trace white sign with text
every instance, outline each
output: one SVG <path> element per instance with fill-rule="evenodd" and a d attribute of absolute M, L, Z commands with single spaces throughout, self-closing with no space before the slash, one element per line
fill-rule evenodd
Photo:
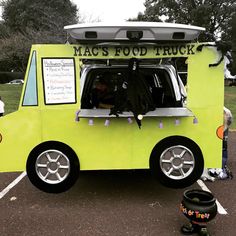
<path fill-rule="evenodd" d="M 66 58 L 68 59 L 63 58 L 59 59 L 55 59 L 43 59 L 43 69 L 45 96 L 45 100 L 46 104 L 59 104 L 74 103 L 76 102 L 75 83 L 75 77 L 74 60 L 70 58 L 70 59 Z"/>

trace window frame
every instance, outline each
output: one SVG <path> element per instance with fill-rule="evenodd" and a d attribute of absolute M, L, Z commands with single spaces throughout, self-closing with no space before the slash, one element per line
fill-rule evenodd
<path fill-rule="evenodd" d="M 81 96 L 81 109 L 94 109 L 92 108 L 87 108 L 88 105 L 85 104 L 87 104 L 86 100 L 90 93 L 94 82 L 93 81 L 91 74 L 93 74 L 95 70 L 96 71 L 100 72 L 111 71 L 115 71 L 119 70 L 123 71 L 127 70 L 127 66 L 120 65 L 116 65 L 113 67 L 108 67 L 104 66 L 92 67 L 90 69 L 86 69 L 86 73 L 83 75 L 87 78 L 83 78 L 83 90 Z M 143 66 L 145 67 L 140 67 L 140 70 L 143 70 L 143 72 L 140 72 L 144 74 L 145 71 L 149 71 L 149 72 L 153 71 L 155 74 L 159 71 L 163 71 L 162 72 L 166 78 L 168 77 L 167 81 L 165 83 L 169 90 L 170 96 L 174 99 L 174 103 L 176 104 L 180 101 L 178 100 L 177 100 L 175 88 L 174 89 L 172 78 L 172 71 L 168 68 L 156 68 L 148 66 L 147 67 Z M 172 107 L 182 107 L 177 105 L 176 105 Z M 167 108 L 170 106 L 163 106 Z"/>

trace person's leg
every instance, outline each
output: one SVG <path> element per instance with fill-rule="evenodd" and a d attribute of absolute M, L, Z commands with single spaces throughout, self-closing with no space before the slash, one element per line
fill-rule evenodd
<path fill-rule="evenodd" d="M 225 148 L 223 149 L 222 158 L 222 168 L 224 169 L 227 164 L 228 155 L 227 148 Z"/>

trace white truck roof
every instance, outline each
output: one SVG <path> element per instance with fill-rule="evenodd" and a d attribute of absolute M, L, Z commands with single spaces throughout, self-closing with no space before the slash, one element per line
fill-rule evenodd
<path fill-rule="evenodd" d="M 116 24 L 111 23 L 97 22 L 99 23 L 80 24 L 70 25 L 63 27 L 71 36 L 79 41 L 127 41 L 131 40 L 136 41 L 191 41 L 198 38 L 199 34 L 203 31 L 205 31 L 205 28 L 195 26 L 180 24 L 169 23 L 155 22 L 124 22 Z"/>

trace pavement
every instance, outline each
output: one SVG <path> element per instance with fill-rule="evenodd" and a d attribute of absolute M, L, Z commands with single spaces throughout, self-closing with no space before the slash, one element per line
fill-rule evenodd
<path fill-rule="evenodd" d="M 205 187 L 209 189 L 217 199 L 220 205 L 220 211 L 214 219 L 208 223 L 208 229 L 211 235 L 218 236 L 233 236 L 236 234 L 234 228 L 236 220 L 236 206 L 235 201 L 236 197 L 236 132 L 230 132 L 229 139 L 229 156 L 228 165 L 235 176 L 233 180 L 218 180 L 214 182 L 205 182 L 199 181 L 193 185 L 185 189 L 173 189 L 167 188 L 161 185 L 151 176 L 150 172 L 146 170 L 124 171 L 102 171 L 82 172 L 77 182 L 69 191 L 59 194 L 51 194 L 45 193 L 35 188 L 29 181 L 25 174 L 19 173 L 0 173 L 0 236 L 30 236 L 36 235 L 52 236 L 56 235 L 81 236 L 107 236 L 123 236 L 127 235 L 134 236 L 150 236 L 154 235 L 171 236 L 176 236 L 181 235 L 180 230 L 181 226 L 188 221 L 186 217 L 180 212 L 179 207 L 183 194 L 186 189 L 200 188 Z"/>

